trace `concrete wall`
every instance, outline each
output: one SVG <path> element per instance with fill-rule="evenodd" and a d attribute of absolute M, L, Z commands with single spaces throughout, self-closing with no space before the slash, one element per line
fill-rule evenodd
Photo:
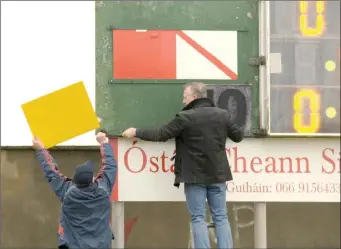
<path fill-rule="evenodd" d="M 60 204 L 57 200 L 45 181 L 40 166 L 36 161 L 34 151 L 30 150 L 2 150 L 1 156 L 1 247 L 55 248 L 57 243 L 57 226 Z M 268 243 L 269 247 L 294 248 L 303 247 L 308 248 L 340 248 L 340 203 L 327 204 L 283 203 L 270 203 L 267 207 Z M 125 203 L 125 211 L 127 234 L 131 223 L 131 219 L 137 218 L 125 246 L 132 248 L 167 248 L 186 248 L 188 243 L 189 217 L 184 203 Z M 251 203 L 229 203 L 229 217 L 234 237 L 236 247 L 253 247 L 253 215 Z M 71 176 L 75 166 L 89 159 L 94 160 L 99 168 L 99 151 L 53 151 L 52 154 L 56 159 L 63 173 Z"/>

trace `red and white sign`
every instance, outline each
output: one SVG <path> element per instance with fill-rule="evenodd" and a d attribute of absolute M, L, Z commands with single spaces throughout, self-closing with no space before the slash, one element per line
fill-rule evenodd
<path fill-rule="evenodd" d="M 233 173 L 234 181 L 227 183 L 227 201 L 246 202 L 340 202 L 340 139 L 309 139 L 299 138 L 295 139 L 275 138 L 267 139 L 246 139 L 238 145 L 228 141 L 226 150 Z M 123 139 L 111 139 L 118 164 L 118 173 L 117 184 L 113 192 L 112 200 L 127 201 L 185 201 L 182 183 L 179 189 L 173 186 L 174 178 L 174 163 L 171 159 L 175 151 L 174 141 L 163 143 L 157 143 L 141 141 L 135 142 Z"/>
<path fill-rule="evenodd" d="M 236 80 L 238 77 L 237 73 L 238 69 L 238 60 L 237 31 L 192 31 L 170 30 L 113 30 L 113 79 L 213 79 Z"/>

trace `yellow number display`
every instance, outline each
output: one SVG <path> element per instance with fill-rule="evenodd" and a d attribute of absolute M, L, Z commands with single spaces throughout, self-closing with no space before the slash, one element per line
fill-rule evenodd
<path fill-rule="evenodd" d="M 299 8 L 300 12 L 299 25 L 300 31 L 303 36 L 309 36 L 311 37 L 318 36 L 322 35 L 325 29 L 325 19 L 324 15 L 325 7 L 325 1 L 311 1 L 305 0 L 307 1 L 299 1 Z M 316 10 L 315 28 L 314 25 L 313 27 L 309 26 L 309 21 L 308 14 L 309 4 L 315 4 Z"/>
<path fill-rule="evenodd" d="M 319 131 L 321 122 L 320 109 L 321 104 L 320 99 L 320 95 L 316 91 L 309 89 L 304 89 L 296 92 L 293 99 L 294 112 L 293 125 L 296 132 L 301 133 L 316 133 Z M 305 125 L 304 118 L 304 111 L 305 101 L 309 102 L 309 108 L 310 112 L 309 119 L 309 123 Z"/>

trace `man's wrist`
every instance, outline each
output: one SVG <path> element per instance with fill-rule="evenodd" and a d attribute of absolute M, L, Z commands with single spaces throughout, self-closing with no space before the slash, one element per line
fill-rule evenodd
<path fill-rule="evenodd" d="M 108 138 L 107 138 L 99 143 L 102 145 L 104 145 L 104 144 L 109 142 Z"/>
<path fill-rule="evenodd" d="M 37 148 L 35 149 L 36 155 L 40 155 L 44 153 L 43 152 L 44 148 Z"/>
<path fill-rule="evenodd" d="M 136 128 L 135 131 L 135 137 L 138 138 L 140 137 L 140 129 Z"/>

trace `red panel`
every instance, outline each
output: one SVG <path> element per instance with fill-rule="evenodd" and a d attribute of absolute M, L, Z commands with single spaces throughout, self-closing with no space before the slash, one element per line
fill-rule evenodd
<path fill-rule="evenodd" d="M 167 31 L 153 30 L 142 32 L 138 32 L 134 30 L 113 30 L 113 75 L 114 79 L 176 79 L 176 35 L 175 31 Z"/>
<path fill-rule="evenodd" d="M 338 48 L 337 51 L 337 58 L 336 63 L 337 61 L 336 65 L 337 75 L 336 84 L 339 85 L 341 84 L 340 69 L 340 48 Z"/>
<path fill-rule="evenodd" d="M 124 242 L 126 243 L 128 240 L 130 236 L 131 232 L 137 221 L 139 217 L 140 216 L 137 216 L 133 218 L 125 221 L 124 232 Z"/>

